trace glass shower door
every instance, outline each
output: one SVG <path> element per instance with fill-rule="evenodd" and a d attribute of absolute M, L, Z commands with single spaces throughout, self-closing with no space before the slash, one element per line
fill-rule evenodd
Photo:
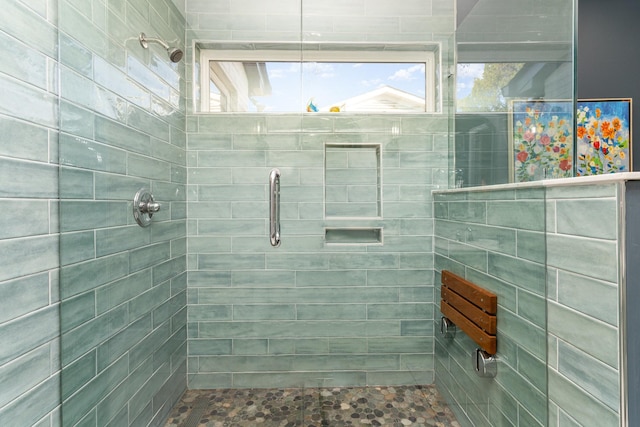
<path fill-rule="evenodd" d="M 574 63 L 573 39 L 574 17 L 572 0 L 565 0 L 547 6 L 530 9 L 525 1 L 509 2 L 477 2 L 460 23 L 457 33 L 457 68 L 455 166 L 460 175 L 462 185 L 466 187 L 569 177 L 573 176 L 574 152 Z M 540 31 L 540 25 L 544 25 L 546 30 Z"/>
<path fill-rule="evenodd" d="M 431 385 L 434 377 L 434 279 L 432 189 L 446 185 L 449 158 L 445 106 L 452 102 L 443 89 L 443 59 L 450 56 L 455 6 L 449 1 L 419 2 L 317 2 L 277 1 L 278 8 L 266 8 L 264 2 L 231 2 L 229 9 L 210 2 L 188 2 L 186 29 L 171 2 L 153 0 L 146 5 L 109 5 L 106 22 L 98 14 L 71 1 L 61 1 L 61 97 L 60 174 L 63 424 L 88 423 L 119 425 L 161 420 L 170 401 L 187 386 L 192 389 L 233 388 L 309 388 Z M 198 78 L 213 65 L 198 60 L 203 50 L 266 52 L 288 49 L 298 66 L 264 71 L 262 59 L 241 70 L 275 80 L 285 78 L 285 90 L 303 92 L 294 111 L 269 114 L 266 103 L 250 112 L 203 111 L 203 95 L 211 105 L 221 105 L 226 95 Z M 274 167 L 281 171 L 280 196 L 281 245 L 273 248 L 269 241 L 269 173 Z M 139 227 L 133 215 L 134 196 L 142 186 L 151 191 L 160 207 L 147 227 Z M 381 76 L 364 75 L 346 84 L 362 89 L 354 93 L 337 79 L 339 66 L 357 71 L 379 61 L 403 65 Z M 160 45 L 141 46 L 138 34 L 157 35 L 185 49 L 185 62 L 171 63 Z M 305 92 L 304 76 L 328 84 L 327 89 Z M 405 82 L 422 79 L 418 92 L 407 93 Z M 320 51 L 332 51 L 332 61 L 321 61 Z"/>
<path fill-rule="evenodd" d="M 301 11 L 293 3 L 280 14 L 264 13 L 271 30 L 249 34 L 238 33 L 238 39 L 221 42 L 201 42 L 209 33 L 196 28 L 186 30 L 199 49 L 216 48 L 218 59 L 234 49 L 273 58 L 276 51 L 301 49 L 297 67 L 275 68 L 268 75 L 273 94 L 283 78 L 290 93 L 303 84 L 297 110 L 275 114 L 265 110 L 248 113 L 195 113 L 188 117 L 189 198 L 188 219 L 189 388 L 300 387 L 429 384 L 434 380 L 431 320 L 433 315 L 432 224 L 429 193 L 436 170 L 447 170 L 446 118 L 441 109 L 442 95 L 434 96 L 429 112 L 352 112 L 340 108 L 345 100 L 359 95 L 345 91 L 337 77 L 339 65 L 359 70 L 367 61 L 353 59 L 373 53 L 404 55 L 409 48 L 435 59 L 429 64 L 440 67 L 440 40 L 422 29 L 404 38 L 393 24 L 380 41 L 379 24 L 417 16 L 417 20 L 427 25 L 438 19 L 451 19 L 450 34 L 453 30 L 453 6 L 441 5 L 435 15 L 429 6 L 415 4 L 393 12 L 389 2 L 375 6 L 374 18 L 362 21 L 364 5 L 303 2 Z M 269 240 L 269 173 L 274 167 L 280 170 L 280 200 L 281 246 L 271 247 Z M 326 91 L 311 93 L 305 77 L 329 83 Z M 432 74 L 430 85 L 423 81 L 423 92 L 441 90 L 440 74 Z M 401 76 L 424 71 L 408 62 Z M 320 60 L 318 51 L 336 54 L 333 60 Z M 372 93 L 375 100 L 386 100 L 389 91 Z M 417 96 L 399 97 L 398 91 L 391 91 L 394 98 L 413 102 Z M 237 11 L 231 20 L 239 23 L 244 16 Z M 363 94 L 380 88 L 363 86 Z M 363 77 L 349 84 L 364 85 Z M 383 76 L 390 83 L 395 72 Z M 395 13 L 390 21 L 382 16 Z"/>
<path fill-rule="evenodd" d="M 435 259 L 437 283 L 443 271 L 450 271 L 496 294 L 498 299 L 497 324 L 497 374 L 494 379 L 476 375 L 473 355 L 478 344 L 460 330 L 453 334 L 436 334 L 436 383 L 461 422 L 473 425 L 554 425 L 558 409 L 549 399 L 548 371 L 557 368 L 556 349 L 547 324 L 547 302 L 554 298 L 556 271 L 547 267 L 547 236 L 552 223 L 546 215 L 554 215 L 551 205 L 547 206 L 545 188 L 541 186 L 492 187 L 487 185 L 525 182 L 571 176 L 573 164 L 574 82 L 574 2 L 569 0 L 532 8 L 528 2 L 493 2 L 480 0 L 459 11 L 456 39 L 456 101 L 453 114 L 452 152 L 454 163 L 455 187 L 477 187 L 435 195 Z"/>
<path fill-rule="evenodd" d="M 497 296 L 497 345 L 495 375 L 483 375 L 482 364 L 477 361 L 477 349 L 483 346 L 472 338 L 474 332 L 465 333 L 460 323 L 447 333 L 440 332 L 442 314 L 438 310 L 436 320 L 436 385 L 462 424 L 499 426 L 514 425 L 547 425 L 547 372 L 546 281 L 545 192 L 543 187 L 523 189 L 488 189 L 484 191 L 441 193 L 435 195 L 436 276 L 439 283 L 445 270 L 457 275 Z M 438 282 L 436 295 L 440 296 L 441 286 Z"/>
<path fill-rule="evenodd" d="M 185 77 L 184 62 L 173 62 L 160 43 L 151 43 L 145 48 L 138 40 L 142 32 L 169 42 L 175 59 L 176 48 L 184 50 L 183 11 L 179 11 L 170 0 L 107 5 L 99 2 L 88 8 L 79 2 L 63 0 L 59 2 L 60 92 L 59 111 L 60 240 L 61 380 L 63 425 L 123 425 L 160 422 L 186 386 L 186 203 L 185 108 L 183 88 Z M 134 217 L 134 197 L 144 188 L 135 205 L 146 209 L 139 218 L 150 219 L 146 227 L 139 226 Z M 150 10 L 165 10 L 162 16 Z"/>

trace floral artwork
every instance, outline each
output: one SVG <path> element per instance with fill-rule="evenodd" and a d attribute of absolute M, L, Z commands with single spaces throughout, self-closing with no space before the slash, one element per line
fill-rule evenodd
<path fill-rule="evenodd" d="M 618 100 L 579 100 L 577 104 L 576 150 L 577 156 L 576 174 L 579 176 L 604 174 L 620 172 L 627 172 L 631 170 L 630 147 L 631 123 L 631 99 L 622 99 Z"/>
<path fill-rule="evenodd" d="M 573 168 L 573 126 L 572 101 L 549 101 L 535 100 L 519 101 L 515 100 L 510 103 L 511 118 L 510 123 L 510 144 L 512 164 L 512 177 L 514 182 L 525 182 L 549 178 L 556 178 L 571 177 Z"/>

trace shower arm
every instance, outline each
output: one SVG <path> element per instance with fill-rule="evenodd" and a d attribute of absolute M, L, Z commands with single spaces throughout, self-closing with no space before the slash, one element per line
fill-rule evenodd
<path fill-rule="evenodd" d="M 183 57 L 184 54 L 182 50 L 176 47 L 172 47 L 165 41 L 159 38 L 155 37 L 147 37 L 142 31 L 139 35 L 139 42 L 143 48 L 148 49 L 148 43 L 155 43 L 159 44 L 166 50 L 170 60 L 175 63 L 179 62 Z"/>
<path fill-rule="evenodd" d="M 144 33 L 140 33 L 139 38 L 140 43 L 144 49 L 148 48 L 148 43 L 157 43 L 164 47 L 165 49 L 169 49 L 171 47 L 165 41 L 159 38 L 153 37 L 147 37 Z"/>

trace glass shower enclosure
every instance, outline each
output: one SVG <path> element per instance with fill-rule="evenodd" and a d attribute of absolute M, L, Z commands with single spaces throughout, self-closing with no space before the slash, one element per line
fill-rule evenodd
<path fill-rule="evenodd" d="M 194 25 L 187 28 L 187 44 L 194 44 L 197 67 L 188 105 L 187 151 L 189 161 L 188 220 L 189 385 L 195 388 L 234 387 L 319 387 L 422 384 L 433 383 L 433 269 L 430 190 L 447 186 L 447 118 L 443 112 L 442 65 L 453 30 L 453 4 L 413 2 L 399 7 L 388 2 L 352 3 L 302 1 L 281 12 L 263 11 L 268 27 L 263 31 L 232 31 L 230 40 L 211 41 L 210 4 L 193 5 Z M 271 247 L 268 237 L 268 176 L 275 167 L 280 171 L 280 247 Z M 241 83 L 225 83 L 239 57 L 244 70 L 265 68 L 269 83 L 250 77 L 248 86 L 263 92 L 239 103 Z M 233 24 L 250 17 L 233 11 L 224 17 Z M 211 95 L 210 105 L 227 112 L 208 113 L 201 97 Z M 407 34 L 399 30 L 401 20 L 409 25 Z M 284 108 L 277 103 L 284 98 L 293 100 Z M 215 89 L 204 91 L 213 81 Z"/>
<path fill-rule="evenodd" d="M 556 298 L 556 270 L 547 266 L 547 232 L 554 232 L 554 203 L 548 203 L 545 187 L 529 184 L 545 179 L 572 177 L 575 91 L 574 23 L 576 6 L 572 0 L 549 3 L 485 1 L 457 1 L 457 27 L 455 35 L 455 101 L 449 107 L 450 131 L 451 187 L 456 190 L 434 194 L 434 237 L 436 301 L 435 332 L 436 346 L 436 385 L 454 411 L 461 425 L 557 425 L 560 409 L 549 400 L 548 369 L 558 367 L 557 351 L 547 331 L 547 303 Z M 480 346 L 459 329 L 452 333 L 439 333 L 442 323 L 440 311 L 441 276 L 444 271 L 452 272 L 497 295 L 497 346 L 495 374 L 483 376 L 476 350 Z M 524 183 L 520 186 L 499 186 L 511 183 Z"/>
<path fill-rule="evenodd" d="M 572 79 L 571 51 L 572 2 L 553 2 L 538 10 L 526 2 L 474 2 L 464 20 L 453 0 L 391 2 L 384 0 L 314 2 L 306 0 L 205 2 L 187 0 L 182 7 L 168 0 L 110 3 L 102 11 L 71 0 L 59 1 L 60 97 L 60 265 L 62 400 L 62 425 L 161 425 L 184 389 L 365 386 L 432 384 L 446 367 L 439 381 L 473 423 L 475 411 L 487 417 L 485 401 L 457 394 L 461 388 L 480 389 L 474 378 L 452 373 L 452 364 L 464 358 L 466 342 L 441 342 L 439 335 L 439 272 L 445 267 L 486 277 L 477 248 L 494 243 L 478 209 L 484 200 L 433 199 L 431 190 L 504 181 L 509 164 L 501 146 L 473 145 L 470 135 L 480 135 L 480 141 L 506 138 L 507 111 L 467 117 L 455 111 L 456 62 L 564 62 L 543 83 L 550 100 L 572 95 L 553 91 Z M 523 369 L 530 360 L 533 371 L 506 373 L 536 387 L 534 410 L 523 402 L 514 422 L 507 397 L 498 418 L 523 426 L 527 412 L 537 424 L 546 425 L 545 381 L 546 349 L 521 347 L 504 338 L 498 355 L 507 363 L 512 354 Z M 509 297 L 533 301 L 532 309 L 501 305 L 513 315 L 532 314 L 522 325 L 544 332 L 544 304 L 539 305 L 542 289 L 517 291 L 508 286 Z M 273 169 L 280 170 L 280 246 L 271 246 L 269 176 Z M 533 275 L 544 274 L 544 256 L 535 250 L 544 218 L 534 217 L 517 241 L 537 253 Z M 161 44 L 140 45 L 140 32 L 185 51 L 182 62 L 172 62 Z M 497 152 L 491 178 L 473 171 L 489 150 Z M 465 241 L 442 230 L 455 221 L 471 222 Z M 495 267 L 510 272 L 512 258 L 499 244 Z M 521 32 L 521 12 L 546 27 Z M 462 131 L 471 122 L 494 126 L 494 134 Z M 144 202 L 149 225 L 142 228 L 132 213 Z M 535 213 L 544 199 L 532 191 L 523 195 Z M 396 68 L 374 74 L 366 64 L 396 63 Z M 292 104 L 279 111 L 272 100 L 292 97 Z M 226 78 L 240 71 L 245 83 L 232 83 Z"/>

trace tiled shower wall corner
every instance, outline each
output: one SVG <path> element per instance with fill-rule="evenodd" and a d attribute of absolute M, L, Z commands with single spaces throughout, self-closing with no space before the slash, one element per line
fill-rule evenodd
<path fill-rule="evenodd" d="M 439 278 L 442 270 L 449 270 L 498 295 L 498 354 L 498 375 L 493 379 L 478 377 L 472 369 L 471 353 L 478 346 L 460 330 L 456 333 L 453 340 L 436 334 L 436 384 L 448 398 L 462 425 L 486 426 L 490 425 L 541 426 L 547 423 L 546 379 L 545 288 L 544 189 L 531 189 L 445 193 L 436 194 L 434 201 L 437 301 L 440 294 Z M 438 322 L 441 315 L 436 307 Z"/>
<path fill-rule="evenodd" d="M 436 382 L 458 409 L 458 419 L 471 425 L 547 425 L 547 402 L 539 399 L 536 389 L 549 394 L 548 414 L 549 426 L 590 426 L 595 419 L 602 426 L 618 426 L 620 422 L 619 321 L 619 293 L 618 189 L 616 185 L 588 185 L 541 188 L 534 191 L 545 195 L 544 208 L 516 192 L 514 197 L 504 191 L 435 195 L 436 270 L 450 269 L 497 293 L 499 302 L 498 325 L 498 375 L 495 380 L 479 379 L 471 372 L 470 353 L 476 345 L 466 337 L 457 337 L 452 344 L 436 334 Z M 546 232 L 521 229 L 546 218 Z M 548 327 L 545 343 L 536 324 L 544 322 L 545 304 Z M 546 258 L 548 264 L 545 287 L 543 262 Z M 515 246 L 511 236 L 514 230 L 517 238 Z M 479 202 L 486 203 L 486 208 L 478 207 Z M 486 211 L 486 223 L 480 218 Z M 521 329 L 516 335 L 508 331 Z M 504 219 L 496 223 L 496 216 Z"/>
<path fill-rule="evenodd" d="M 78 424 L 95 426 L 160 425 L 186 386 L 186 149 L 184 94 L 184 63 L 174 64 L 169 61 L 165 50 L 153 43 L 147 51 L 138 43 L 138 34 L 156 35 L 179 47 L 184 48 L 184 17 L 169 0 L 114 2 L 59 0 L 60 59 L 60 220 L 61 376 L 62 422 L 64 426 Z M 135 223 L 132 213 L 133 197 L 141 186 L 150 189 L 161 206 L 150 227 L 142 228 Z"/>
<path fill-rule="evenodd" d="M 198 116 L 188 135 L 189 180 L 188 226 L 189 388 L 299 386 L 432 383 L 433 379 L 433 274 L 431 201 L 429 192 L 447 161 L 446 117 L 372 117 L 252 116 Z M 383 219 L 325 220 L 323 205 L 324 150 L 326 142 L 373 143 L 382 144 Z M 384 228 L 384 246 L 329 246 L 324 243 L 324 226 L 378 226 Z M 268 237 L 268 174 L 272 167 L 281 169 L 281 247 L 271 248 Z M 400 136 L 390 133 L 392 126 L 401 128 Z"/>
<path fill-rule="evenodd" d="M 188 116 L 188 222 L 189 388 L 252 387 L 430 383 L 433 379 L 433 272 L 431 199 L 430 190 L 447 184 L 448 151 L 446 115 L 409 116 L 393 115 L 193 115 Z M 454 2 L 447 0 L 394 2 L 386 0 L 345 1 L 258 1 L 221 3 L 187 2 L 187 45 L 193 40 L 351 42 L 440 42 L 443 58 L 449 57 L 447 43 L 454 31 Z M 324 218 L 324 166 L 325 144 L 381 144 L 382 218 L 343 220 Z M 341 246 L 324 244 L 324 227 L 383 227 L 384 245 Z M 281 169 L 282 246 L 272 249 L 268 237 L 268 172 L 275 167 Z"/>
<path fill-rule="evenodd" d="M 3 60 L 0 64 L 0 181 L 0 249 L 0 354 L 0 425 L 43 426 L 57 425 L 59 418 L 60 377 L 59 373 L 58 254 L 58 207 L 57 128 L 58 124 L 56 68 L 57 44 L 55 0 L 37 2 L 9 0 L 3 2 L 0 17 L 0 50 Z"/>
<path fill-rule="evenodd" d="M 619 210 L 622 184 L 552 187 L 547 190 L 547 247 L 548 275 L 547 291 L 548 303 L 548 326 L 550 427 L 569 425 L 590 426 L 596 419 L 599 426 L 620 426 L 620 420 L 619 311 L 619 245 Z"/>

